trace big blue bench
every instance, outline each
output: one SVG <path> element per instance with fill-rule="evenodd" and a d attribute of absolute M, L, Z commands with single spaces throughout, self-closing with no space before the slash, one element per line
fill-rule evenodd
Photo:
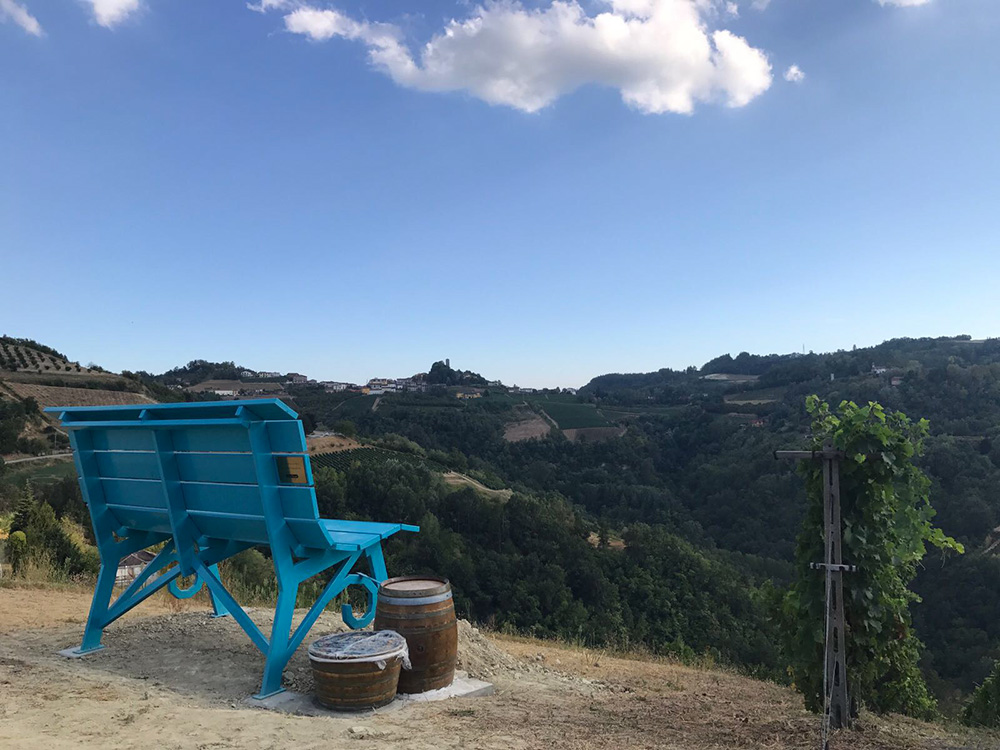
<path fill-rule="evenodd" d="M 367 626 L 375 616 L 378 584 L 388 578 L 380 542 L 398 531 L 419 531 L 418 527 L 399 523 L 378 523 L 320 519 L 304 432 L 295 412 L 276 399 L 215 402 L 86 407 L 52 407 L 69 435 L 83 497 L 89 508 L 101 566 L 81 646 L 73 654 L 81 655 L 101 649 L 102 632 L 108 625 L 166 585 L 175 597 L 188 598 L 207 585 L 216 617 L 231 615 L 266 658 L 259 699 L 281 691 L 283 669 L 327 604 L 350 585 L 359 584 L 365 588 L 368 608 L 357 618 L 349 604 L 342 605 L 342 618 L 352 629 Z M 270 637 L 266 637 L 226 589 L 219 576 L 218 563 L 256 545 L 269 546 L 277 578 L 278 594 Z M 121 558 L 159 543 L 164 545 L 136 578 L 113 602 L 112 595 Z M 334 571 L 318 599 L 293 631 L 292 621 L 299 585 L 329 568 Z M 197 576 L 189 588 L 181 589 L 177 578 Z M 368 572 L 352 572 L 358 562 L 365 564 Z"/>

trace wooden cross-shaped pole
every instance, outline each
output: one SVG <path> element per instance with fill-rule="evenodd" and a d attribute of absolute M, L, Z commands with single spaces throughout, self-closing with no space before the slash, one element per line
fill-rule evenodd
<path fill-rule="evenodd" d="M 824 563 L 811 563 L 811 569 L 825 571 L 826 587 L 823 742 L 824 750 L 828 747 L 828 730 L 849 726 L 851 718 L 847 684 L 845 636 L 845 618 L 843 598 L 843 573 L 856 571 L 855 566 L 843 564 L 840 491 L 839 483 L 840 461 L 845 456 L 828 441 L 824 445 L 822 451 L 775 451 L 775 457 L 799 460 L 823 460 Z"/>

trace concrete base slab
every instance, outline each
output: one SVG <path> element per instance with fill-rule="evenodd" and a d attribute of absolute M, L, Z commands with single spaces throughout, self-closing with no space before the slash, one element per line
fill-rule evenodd
<path fill-rule="evenodd" d="M 417 694 L 398 694 L 397 699 L 406 702 L 430 702 L 459 697 L 483 697 L 495 694 L 495 687 L 490 683 L 480 680 L 471 678 L 466 675 L 456 675 L 452 684 L 444 688 Z"/>
<path fill-rule="evenodd" d="M 335 711 L 321 706 L 317 703 L 312 695 L 286 691 L 261 699 L 251 697 L 244 699 L 244 705 L 302 716 L 324 716 L 334 718 L 356 719 L 366 716 L 400 710 L 409 704 L 444 700 L 463 697 L 479 697 L 492 695 L 496 692 L 493 684 L 471 678 L 466 673 L 456 673 L 455 679 L 450 686 L 425 693 L 412 695 L 400 694 L 390 703 L 380 708 L 356 712 Z"/>
<path fill-rule="evenodd" d="M 402 708 L 403 702 L 398 699 L 383 707 L 364 711 L 337 711 L 326 708 L 318 704 L 312 695 L 293 692 L 288 690 L 261 699 L 250 697 L 244 699 L 243 704 L 250 706 L 300 716 L 324 716 L 332 718 L 357 719 L 376 714 L 391 712 Z"/>

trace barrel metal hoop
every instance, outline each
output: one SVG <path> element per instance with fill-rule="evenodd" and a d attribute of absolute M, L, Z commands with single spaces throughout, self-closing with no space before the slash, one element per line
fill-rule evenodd
<path fill-rule="evenodd" d="M 406 606 L 417 606 L 442 602 L 453 598 L 452 592 L 448 591 L 442 594 L 424 597 L 419 597 L 401 598 L 390 596 L 384 593 L 380 593 L 378 599 L 380 603 L 393 605 Z"/>
<path fill-rule="evenodd" d="M 414 622 L 425 621 L 429 619 L 426 614 L 417 613 L 413 614 L 388 614 L 383 612 L 379 616 L 378 620 L 379 624 L 379 629 L 395 629 L 398 631 L 400 627 L 404 627 L 403 622 L 409 623 Z M 441 631 L 456 627 L 456 620 L 451 616 L 448 621 L 427 627 L 412 628 L 407 626 L 407 633 L 418 634 Z"/>
<path fill-rule="evenodd" d="M 380 594 L 393 595 L 398 598 L 418 598 L 422 596 L 433 595 L 451 590 L 450 582 L 446 579 L 437 579 L 420 576 L 403 576 L 386 579 L 380 583 Z M 415 582 L 432 584 L 415 588 L 395 588 L 396 584 L 417 583 Z"/>

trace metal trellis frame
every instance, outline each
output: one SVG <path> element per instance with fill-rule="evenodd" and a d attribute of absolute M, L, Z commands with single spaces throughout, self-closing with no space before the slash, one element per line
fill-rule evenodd
<path fill-rule="evenodd" d="M 824 563 L 810 563 L 810 569 L 823 571 L 825 575 L 826 603 L 825 613 L 824 704 L 822 732 L 822 748 L 828 750 L 828 730 L 849 727 L 851 722 L 850 706 L 847 683 L 846 654 L 846 629 L 843 594 L 843 573 L 857 571 L 856 566 L 844 564 L 842 558 L 842 534 L 840 488 L 840 463 L 844 456 L 843 452 L 836 450 L 828 440 L 821 451 L 774 451 L 775 458 L 798 460 L 821 460 L 823 466 Z"/>

